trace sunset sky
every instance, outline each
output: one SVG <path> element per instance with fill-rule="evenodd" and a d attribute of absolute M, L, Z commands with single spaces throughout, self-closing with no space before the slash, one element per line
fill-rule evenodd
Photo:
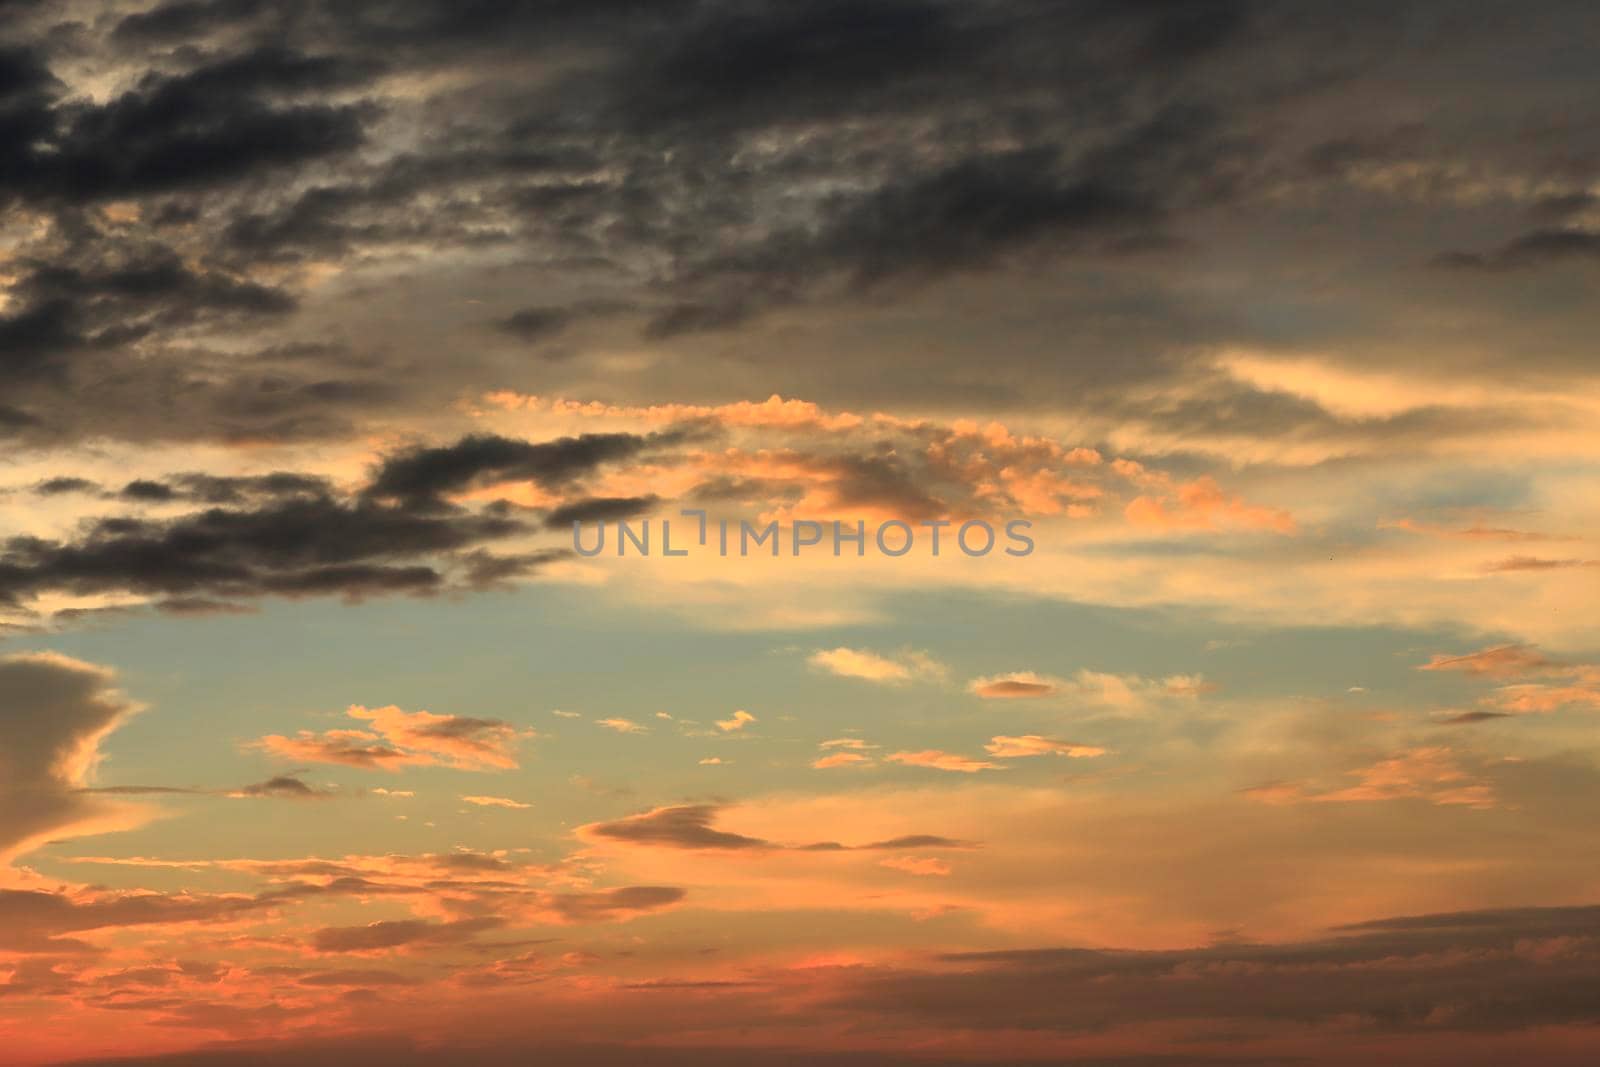
<path fill-rule="evenodd" d="M 1592 1064 L 1600 1060 L 1600 78 L 1600 6 L 1583 3 L 1128 3 L 1109 0 L 0 0 L 0 1065 L 898 1067 L 933 1065 Z M 721 523 L 779 526 L 778 555 L 716 551 Z M 994 552 L 959 552 L 955 531 L 982 522 L 1000 532 Z M 906 555 L 880 552 L 872 531 L 901 522 L 917 536 Z M 652 553 L 616 554 L 616 522 L 652 531 Z M 600 555 L 574 553 L 573 521 L 610 536 Z M 1006 554 L 1009 521 L 1026 521 L 1033 552 Z M 867 538 L 832 552 L 834 522 Z"/>

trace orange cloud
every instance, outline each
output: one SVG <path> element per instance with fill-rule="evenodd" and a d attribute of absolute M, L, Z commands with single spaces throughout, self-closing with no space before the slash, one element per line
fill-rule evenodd
<path fill-rule="evenodd" d="M 1296 533 L 1297 523 L 1287 510 L 1247 504 L 1238 496 L 1228 496 L 1209 475 L 1178 486 L 1165 496 L 1141 495 L 1127 505 L 1124 516 L 1133 524 L 1168 529 L 1213 529 L 1231 527 L 1266 530 L 1285 535 Z"/>
<path fill-rule="evenodd" d="M 1489 697 L 1489 703 L 1507 713 L 1516 714 L 1548 714 L 1569 706 L 1585 706 L 1600 709 L 1600 684 L 1579 684 L 1556 686 L 1527 683 L 1502 687 Z"/>
<path fill-rule="evenodd" d="M 1242 791 L 1243 795 L 1260 803 L 1279 805 L 1305 802 L 1326 803 L 1353 803 L 1411 799 L 1421 799 L 1440 806 L 1462 806 L 1484 809 L 1497 805 L 1493 787 L 1463 769 L 1451 749 L 1441 746 L 1429 746 L 1410 750 L 1347 773 L 1359 779 L 1358 784 L 1337 790 L 1314 792 L 1297 783 L 1273 782 Z"/>
<path fill-rule="evenodd" d="M 1505 558 L 1485 565 L 1484 570 L 1490 573 L 1545 571 L 1577 568 L 1600 567 L 1600 560 L 1564 558 L 1544 558 L 1518 555 Z"/>
<path fill-rule="evenodd" d="M 724 732 L 733 732 L 742 731 L 747 725 L 758 721 L 757 717 L 747 711 L 741 709 L 735 711 L 729 719 L 714 721 L 717 728 Z"/>
<path fill-rule="evenodd" d="M 873 762 L 869 757 L 853 751 L 841 751 L 817 758 L 811 763 L 811 767 L 817 769 L 828 769 L 849 766 L 870 766 Z"/>
<path fill-rule="evenodd" d="M 1435 654 L 1428 662 L 1417 669 L 1428 671 L 1457 671 L 1469 674 L 1493 677 L 1510 677 L 1542 671 L 1556 665 L 1530 645 L 1503 645 L 1483 649 L 1467 654 L 1454 656 Z"/>
<path fill-rule="evenodd" d="M 919 751 L 903 751 L 892 753 L 883 758 L 887 761 L 909 766 L 961 773 L 974 773 L 986 770 L 1004 769 L 1004 765 L 975 759 L 939 750 L 928 749 Z"/>
<path fill-rule="evenodd" d="M 370 729 L 342 729 L 323 732 L 300 731 L 295 737 L 268 734 L 253 745 L 281 758 L 303 761 L 337 764 L 361 768 L 394 770 L 407 766 L 441 765 L 463 770 L 500 770 L 517 768 L 514 752 L 518 740 L 532 734 L 500 720 L 435 714 L 427 711 L 406 712 L 394 705 L 372 709 L 354 704 L 347 709 L 349 717 L 372 724 Z"/>
<path fill-rule="evenodd" d="M 1443 538 L 1469 540 L 1484 540 L 1510 542 L 1535 542 L 1571 540 L 1568 538 L 1549 534 L 1505 528 L 1484 527 L 1480 524 L 1464 528 L 1446 527 L 1424 523 L 1407 518 L 1391 522 L 1379 523 L 1380 528 L 1393 528 L 1416 534 Z"/>
<path fill-rule="evenodd" d="M 1097 746 L 1078 744 L 1030 734 L 1018 736 L 995 736 L 985 747 L 988 753 L 997 758 L 1017 758 L 1047 755 L 1054 755 L 1072 758 L 1091 758 L 1105 755 L 1107 750 Z"/>
<path fill-rule="evenodd" d="M 904 856 L 906 857 L 891 857 L 880 861 L 880 866 L 919 876 L 945 877 L 951 875 L 953 868 L 949 863 L 937 858 Z"/>
<path fill-rule="evenodd" d="M 648 732 L 648 727 L 629 719 L 618 717 L 610 717 L 595 720 L 596 725 L 615 732 L 628 734 Z"/>
<path fill-rule="evenodd" d="M 465 795 L 460 798 L 463 802 L 480 807 L 493 807 L 522 810 L 531 808 L 532 805 L 503 797 L 479 795 Z"/>
<path fill-rule="evenodd" d="M 944 668 L 924 653 L 909 651 L 892 658 L 868 650 L 839 647 L 815 652 L 807 659 L 811 666 L 838 676 L 886 684 L 898 684 L 921 678 L 935 679 L 944 675 Z"/>

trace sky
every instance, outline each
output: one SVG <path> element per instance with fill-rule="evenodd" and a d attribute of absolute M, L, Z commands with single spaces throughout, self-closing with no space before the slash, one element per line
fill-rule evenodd
<path fill-rule="evenodd" d="M 1599 8 L 1587 3 L 934 0 L 0 0 L 0 1064 L 274 1067 L 391 1063 L 864 1067 L 1594 1063 L 1600 1051 L 1600 751 L 1600 357 Z"/>

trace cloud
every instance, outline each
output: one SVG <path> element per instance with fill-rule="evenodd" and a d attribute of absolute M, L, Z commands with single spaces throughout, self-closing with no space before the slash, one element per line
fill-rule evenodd
<path fill-rule="evenodd" d="M 505 926 L 504 920 L 492 916 L 439 923 L 423 920 L 384 920 L 357 926 L 330 927 L 317 930 L 312 935 L 309 946 L 318 952 L 333 954 L 356 953 L 384 953 L 396 950 L 427 946 L 457 944 L 471 940 L 481 933 Z"/>
<path fill-rule="evenodd" d="M 40 652 L 0 655 L 0 866 L 47 840 L 131 826 L 141 819 L 136 811 L 109 805 L 84 792 L 102 758 L 101 743 L 141 707 L 116 689 L 111 670 L 57 654 Z"/>
<path fill-rule="evenodd" d="M 0 889 L 0 949 L 28 953 L 91 953 L 91 945 L 69 935 L 124 928 L 189 923 L 223 922 L 260 914 L 279 901 L 241 895 L 166 894 L 153 892 L 53 892 L 37 890 Z"/>
<path fill-rule="evenodd" d="M 935 835 L 915 834 L 857 845 L 847 845 L 832 841 L 786 844 L 715 829 L 713 825 L 724 808 L 713 804 L 693 804 L 657 808 L 615 821 L 589 824 L 578 828 L 576 835 L 586 841 L 697 851 L 765 853 L 771 851 L 830 852 L 891 850 L 940 847 L 969 848 L 971 844 Z"/>
<path fill-rule="evenodd" d="M 1190 482 L 1172 487 L 1171 492 L 1165 496 L 1141 495 L 1126 505 L 1125 514 L 1130 523 L 1169 530 L 1188 529 L 1212 530 L 1231 527 L 1269 531 L 1282 535 L 1295 534 L 1299 528 L 1292 515 L 1284 509 L 1248 504 L 1240 496 L 1226 494 L 1208 474 Z"/>
<path fill-rule="evenodd" d="M 818 748 L 827 754 L 814 759 L 810 766 L 815 769 L 828 769 L 847 766 L 868 767 L 875 765 L 873 759 L 865 753 L 879 747 L 860 738 L 845 737 L 827 740 L 820 743 Z"/>
<path fill-rule="evenodd" d="M 461 770 L 503 770 L 516 768 L 515 751 L 518 741 L 532 734 L 501 720 L 436 714 L 427 711 L 407 712 L 393 705 L 374 709 L 352 704 L 345 713 L 353 719 L 370 724 L 370 729 L 337 729 L 319 734 L 301 730 L 296 736 L 268 735 L 254 742 L 254 746 L 283 759 L 338 764 L 359 768 L 396 770 L 408 766 L 446 766 Z"/>
<path fill-rule="evenodd" d="M 945 668 L 923 653 L 909 651 L 892 658 L 868 650 L 839 647 L 816 651 L 808 657 L 808 663 L 815 668 L 840 676 L 885 684 L 896 684 L 918 679 L 936 679 L 943 676 Z"/>
<path fill-rule="evenodd" d="M 1463 655 L 1434 654 L 1428 662 L 1417 669 L 1427 671 L 1454 671 L 1491 677 L 1511 677 L 1541 672 L 1555 665 L 1530 645 L 1503 645 L 1483 649 Z"/>
<path fill-rule="evenodd" d="M 1244 795 L 1257 802 L 1273 805 L 1308 803 L 1364 803 L 1417 799 L 1436 805 L 1486 809 L 1496 807 L 1499 803 L 1493 784 L 1464 767 L 1454 751 L 1447 746 L 1423 746 L 1399 753 L 1367 766 L 1348 771 L 1347 775 L 1358 779 L 1357 785 L 1317 791 L 1300 782 L 1277 781 L 1243 790 Z"/>
<path fill-rule="evenodd" d="M 623 433 L 589 434 L 536 443 L 490 435 L 470 435 L 448 446 L 418 447 L 387 457 L 376 470 L 365 493 L 376 499 L 398 499 L 413 507 L 436 506 L 441 495 L 462 492 L 474 487 L 512 481 L 531 481 L 547 487 L 560 487 L 608 462 L 631 458 L 661 439 Z"/>
<path fill-rule="evenodd" d="M 545 515 L 544 524 L 547 529 L 571 529 L 574 523 L 584 523 L 626 520 L 649 513 L 660 501 L 657 497 L 650 495 L 645 496 L 588 498 L 561 505 Z"/>
<path fill-rule="evenodd" d="M 1594 1019 L 1593 1005 L 1550 992 L 1582 981 L 1596 969 L 1594 954 L 1581 949 L 1593 936 L 1600 910 L 1581 906 L 1511 909 L 1399 917 L 1341 927 L 1320 938 L 1280 944 L 1239 943 L 1137 952 L 1075 948 L 1052 948 L 946 954 L 940 968 L 864 975 L 838 991 L 835 1003 L 887 1014 L 911 1026 L 976 1027 L 993 1035 L 1025 1028 L 1069 1034 L 1135 1032 L 1139 1027 L 1200 1019 L 1273 1027 L 1275 1044 L 1285 1038 L 1284 1019 L 1300 1020 L 1312 1026 L 1301 1034 L 1309 1063 L 1347 1062 L 1351 1046 L 1343 1037 L 1331 1047 L 1324 1026 L 1336 1023 L 1395 1043 L 1404 1036 L 1452 1032 L 1481 1043 L 1495 1034 Z M 1413 1062 L 1427 1062 L 1438 1045 L 1423 1041 Z"/>
<path fill-rule="evenodd" d="M 849 751 L 831 753 L 817 758 L 811 763 L 811 767 L 818 769 L 827 769 L 850 766 L 870 766 L 874 764 L 871 758 L 858 752 Z"/>
<path fill-rule="evenodd" d="M 507 798 L 495 796 L 473 795 L 463 795 L 460 799 L 466 803 L 481 807 L 492 807 L 521 810 L 531 808 L 532 805 Z"/>
<path fill-rule="evenodd" d="M 1558 682 L 1519 682 L 1501 685 L 1481 699 L 1481 716 L 1552 713 L 1569 706 L 1587 706 L 1600 708 L 1600 668 L 1585 663 L 1566 663 L 1550 659 L 1530 645 L 1503 645 L 1486 648 L 1469 654 L 1454 656 L 1436 654 L 1418 670 L 1460 672 L 1468 675 L 1505 681 L 1518 678 L 1541 677 L 1562 680 Z"/>
<path fill-rule="evenodd" d="M 320 789 L 309 785 L 294 775 L 279 775 L 257 783 L 249 784 L 229 793 L 231 797 L 242 798 L 322 799 L 341 795 L 338 789 Z"/>
<path fill-rule="evenodd" d="M 906 857 L 892 857 L 879 861 L 881 866 L 914 875 L 926 877 L 948 877 L 954 870 L 949 863 L 937 858 L 904 856 Z"/>
<path fill-rule="evenodd" d="M 975 759 L 939 750 L 928 749 L 917 751 L 899 751 L 884 756 L 884 761 L 915 767 L 963 773 L 974 773 L 986 770 L 1004 769 L 1004 765 Z"/>
<path fill-rule="evenodd" d="M 1484 570 L 1490 573 L 1536 572 L 1600 566 L 1600 560 L 1595 560 L 1564 558 L 1546 558 L 1519 555 L 1505 558 L 1485 565 Z"/>
<path fill-rule="evenodd" d="M 1049 696 L 1060 691 L 1062 682 L 1031 672 L 1014 672 L 1009 674 L 977 678 L 968 684 L 969 691 L 985 699 L 1022 699 Z"/>
<path fill-rule="evenodd" d="M 590 824 L 579 829 L 579 836 L 587 838 L 671 848 L 706 850 L 759 850 L 774 847 L 767 841 L 711 828 L 719 809 L 711 805 L 685 805 L 659 808 L 614 822 Z"/>
<path fill-rule="evenodd" d="M 595 724 L 618 733 L 631 734 L 648 732 L 648 727 L 629 719 L 618 717 L 610 717 L 595 720 Z"/>
<path fill-rule="evenodd" d="M 1530 269 L 1568 261 L 1591 261 L 1600 259 L 1600 233 L 1578 228 L 1532 230 L 1519 236 L 1488 253 L 1455 252 L 1442 254 L 1434 261 L 1439 266 L 1460 270 L 1505 271 Z"/>
<path fill-rule="evenodd" d="M 1130 713 L 1144 711 L 1156 701 L 1175 698 L 1195 698 L 1215 688 L 1200 675 L 1173 675 L 1157 680 L 1134 675 L 1120 675 L 1081 669 L 1068 680 L 1028 671 L 976 678 L 968 684 L 968 691 L 985 699 L 1023 699 L 1065 696 L 1077 701 Z"/>
<path fill-rule="evenodd" d="M 575 923 L 617 921 L 657 911 L 680 902 L 686 895 L 685 890 L 676 887 L 658 886 L 632 886 L 615 889 L 580 893 L 550 894 L 542 905 L 566 921 Z"/>
<path fill-rule="evenodd" d="M 723 732 L 735 732 L 742 731 L 747 725 L 758 721 L 757 717 L 743 709 L 735 711 L 729 719 L 714 721 L 717 728 Z"/>
<path fill-rule="evenodd" d="M 1591 672 L 1585 676 L 1586 680 L 1578 684 L 1564 685 L 1547 685 L 1530 683 L 1502 686 L 1487 698 L 1493 707 L 1511 714 L 1548 714 L 1570 706 L 1586 706 L 1600 710 L 1600 678 Z"/>
<path fill-rule="evenodd" d="M 1468 725 L 1511 717 L 1509 713 L 1476 710 L 1451 715 L 1439 720 L 1443 725 Z"/>
<path fill-rule="evenodd" d="M 985 747 L 989 754 L 998 758 L 1018 758 L 1053 754 L 1073 758 L 1091 758 L 1105 755 L 1107 750 L 1101 747 L 1070 742 L 1030 734 L 1017 736 L 995 736 Z"/>
<path fill-rule="evenodd" d="M 303 975 L 295 979 L 298 985 L 313 987 L 366 988 L 377 986 L 385 987 L 414 986 L 422 984 L 421 979 L 389 970 L 348 968 L 339 970 L 321 971 Z"/>
<path fill-rule="evenodd" d="M 19 537 L 0 545 L 0 606 L 19 606 L 47 592 L 75 595 L 130 594 L 148 598 L 242 598 L 268 596 L 427 594 L 447 588 L 447 564 L 454 553 L 521 532 L 520 522 L 493 514 L 424 515 L 374 504 L 350 504 L 320 492 L 294 492 L 230 509 L 220 506 L 166 520 L 116 516 L 89 521 L 75 541 Z M 538 556 L 528 562 L 531 568 L 554 557 Z"/>
<path fill-rule="evenodd" d="M 1390 522 L 1381 523 L 1380 526 L 1404 530 L 1411 533 L 1441 538 L 1514 542 L 1534 542 L 1568 540 L 1562 537 L 1542 532 L 1521 530 L 1503 527 L 1487 527 L 1479 523 L 1466 527 L 1447 527 L 1406 518 Z"/>

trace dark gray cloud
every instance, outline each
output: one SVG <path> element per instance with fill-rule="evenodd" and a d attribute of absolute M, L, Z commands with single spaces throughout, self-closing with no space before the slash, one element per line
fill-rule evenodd
<path fill-rule="evenodd" d="M 262 781 L 246 785 L 235 791 L 233 795 L 251 798 L 270 798 L 304 800 L 332 797 L 340 795 L 339 790 L 313 787 L 294 775 L 278 775 Z"/>
<path fill-rule="evenodd" d="M 653 444 L 671 439 L 623 433 L 581 435 L 536 443 L 491 435 L 472 435 L 449 446 L 416 448 L 388 457 L 376 471 L 365 493 L 372 498 L 397 500 L 413 506 L 434 506 L 441 494 L 462 491 L 479 484 L 517 480 L 531 481 L 547 487 L 562 486 L 606 463 L 632 458 Z"/>
<path fill-rule="evenodd" d="M 976 1045 L 981 1062 L 1143 1067 L 1170 1064 L 1344 1064 L 1369 1055 L 1375 1040 L 1394 1050 L 1393 1063 L 1462 1062 L 1460 1041 L 1494 1041 L 1474 1063 L 1498 1062 L 1527 1048 L 1534 1061 L 1576 1066 L 1593 1053 L 1581 1034 L 1596 1021 L 1597 1007 L 1588 992 L 1597 978 L 1600 908 L 1557 906 L 1381 919 L 1332 931 L 1325 937 L 1271 945 L 1232 941 L 1202 948 L 1150 950 L 1060 948 L 948 954 L 932 960 L 828 969 L 823 983 L 799 986 L 806 1018 L 815 1024 L 868 1025 L 874 1033 L 993 1035 L 994 1045 Z M 675 1000 L 671 983 L 650 987 L 662 1014 L 628 1013 L 629 1043 L 616 1046 L 541 1044 L 522 1034 L 460 1050 L 463 1063 L 510 1064 L 537 1047 L 544 1062 L 590 1066 L 634 1062 L 649 1035 L 671 1033 L 685 1010 L 703 1011 L 710 995 L 741 1028 L 793 1019 L 796 1003 L 781 976 L 753 973 L 751 982 L 696 985 L 683 991 L 693 1002 Z M 338 1063 L 378 1058 L 397 1063 L 423 1062 L 406 1044 L 371 1041 L 359 1045 L 271 1042 L 139 1060 L 185 1067 L 242 1063 Z M 1019 1055 L 1009 1037 L 1019 1031 L 1060 1036 L 1147 1032 L 1153 1026 L 1182 1045 L 1180 1052 L 1097 1056 Z M 836 1065 L 899 1064 L 886 1052 L 770 1052 L 742 1043 L 727 1061 L 714 1050 L 649 1046 L 651 1062 Z M 458 925 L 414 921 L 350 928 L 349 941 L 387 948 L 471 936 Z M 1545 1054 L 1543 1045 L 1507 1043 L 1548 1027 L 1576 1027 L 1569 1053 Z M 1419 1048 L 1402 1043 L 1409 1035 L 1428 1038 Z"/>
<path fill-rule="evenodd" d="M 372 62 L 306 55 L 270 45 L 203 63 L 178 75 L 147 74 L 133 88 L 98 106 L 68 99 L 49 107 L 41 97 L 50 86 L 15 74 L 36 113 L 22 112 L 11 120 L 32 126 L 30 140 L 9 143 L 2 171 L 11 190 L 41 201 L 132 196 L 216 183 L 347 151 L 362 143 L 362 108 L 351 105 L 282 102 L 285 98 L 346 88 L 375 74 Z"/>
<path fill-rule="evenodd" d="M 566 529 L 576 522 L 614 521 L 633 518 L 648 513 L 659 501 L 658 497 L 652 496 L 588 498 L 552 509 L 545 517 L 544 524 L 548 529 Z"/>
<path fill-rule="evenodd" d="M 46 495 L 97 492 L 101 498 L 138 508 L 205 505 L 167 519 L 120 513 L 84 521 L 74 537 L 58 539 L 16 535 L 0 543 L 0 603 L 23 608 L 42 593 L 131 593 L 149 597 L 161 610 L 179 615 L 245 610 L 239 602 L 262 596 L 428 594 L 451 588 L 486 588 L 534 571 L 566 554 L 558 547 L 497 555 L 484 547 L 537 529 L 500 502 L 474 510 L 449 503 L 442 494 L 468 488 L 482 480 L 529 480 L 568 490 L 604 463 L 633 456 L 648 445 L 672 438 L 613 434 L 535 442 L 499 437 L 466 437 L 452 445 L 415 448 L 389 456 L 375 470 L 369 486 L 347 495 L 319 476 L 283 471 L 256 476 L 224 477 L 190 472 L 159 479 L 136 479 L 109 493 L 85 479 L 63 476 L 35 485 L 32 491 Z"/>
<path fill-rule="evenodd" d="M 544 902 L 547 907 L 569 922 L 611 921 L 661 909 L 682 901 L 687 895 L 683 888 L 663 886 L 630 886 L 616 889 L 577 893 L 549 894 Z"/>
<path fill-rule="evenodd" d="M 105 814 L 105 807 L 81 792 L 82 759 L 92 757 L 99 740 L 137 711 L 137 705 L 115 689 L 109 670 L 51 654 L 17 654 L 0 657 L 0 862 L 8 862 L 15 853 L 49 834 L 60 833 Z"/>
<path fill-rule="evenodd" d="M 1371 1031 L 1504 1031 L 1546 1025 L 1594 1023 L 1597 1007 L 1579 992 L 1600 975 L 1600 907 L 1563 907 L 1456 913 L 1387 919 L 1341 928 L 1325 939 L 1286 944 L 1220 944 L 1210 948 L 1137 952 L 1071 948 L 959 954 L 942 958 L 951 970 L 868 978 L 842 994 L 852 1009 L 876 1011 L 952 1026 L 999 1030 L 1013 1028 L 1087 1032 L 1150 1022 L 1205 1019 L 1213 1022 L 1314 1024 L 1338 1019 Z"/>
<path fill-rule="evenodd" d="M 716 829 L 713 825 L 723 808 L 716 804 L 693 804 L 664 807 L 614 821 L 591 824 L 579 830 L 585 836 L 634 845 L 694 850 L 735 851 L 758 851 L 790 849 L 797 851 L 822 852 L 861 850 L 892 850 L 916 848 L 974 848 L 974 843 L 928 834 L 911 835 L 858 845 L 847 845 L 831 841 L 799 845 L 788 845 Z"/>
<path fill-rule="evenodd" d="M 423 945 L 453 944 L 470 940 L 480 933 L 504 926 L 505 921 L 491 916 L 447 922 L 435 922 L 424 920 L 387 920 L 356 926 L 326 928 L 316 931 L 310 943 L 316 951 L 326 953 L 377 952 Z"/>
<path fill-rule="evenodd" d="M 83 899 L 49 891 L 0 889 L 0 945 L 9 951 L 29 953 L 73 953 L 94 951 L 84 942 L 69 935 L 93 930 L 174 923 L 222 921 L 261 911 L 271 905 L 267 899 L 242 896 L 171 896 L 154 893 L 103 896 Z"/>
<path fill-rule="evenodd" d="M 765 849 L 774 847 L 771 843 L 761 839 L 714 829 L 711 825 L 719 809 L 713 805 L 687 805 L 660 809 L 612 822 L 596 824 L 586 828 L 586 832 L 596 837 L 625 843 L 690 849 L 745 850 Z"/>
<path fill-rule="evenodd" d="M 444 575 L 432 565 L 413 561 L 519 532 L 517 521 L 490 515 L 421 516 L 398 509 L 319 498 L 266 505 L 250 510 L 214 509 L 168 521 L 110 517 L 93 522 L 77 541 L 65 542 L 26 537 L 14 537 L 0 548 L 0 597 L 19 604 L 48 589 L 82 594 L 128 592 L 171 597 L 344 594 L 349 595 L 434 591 L 445 586 Z"/>
<path fill-rule="evenodd" d="M 910 403 L 1097 412 L 1133 387 L 1216 410 L 1170 417 L 1252 436 L 1386 436 L 1381 423 L 1329 427 L 1326 411 L 1263 394 L 1236 405 L 1204 388 L 1218 346 L 1315 351 L 1352 362 L 1390 358 L 1367 334 L 1406 320 L 1405 352 L 1440 371 L 1589 373 L 1574 344 L 1594 331 L 1593 311 L 1542 264 L 1593 260 L 1592 185 L 1600 154 L 1582 72 L 1559 60 L 1554 42 L 1592 36 L 1596 15 L 1575 4 L 1511 23 L 1490 4 L 1343 5 L 1337 13 L 1227 0 L 1178 5 L 931 0 L 475 3 L 173 0 L 57 30 L 41 5 L 23 5 L 0 39 L 0 188 L 30 219 L 0 318 L 1 433 L 31 445 L 100 436 L 285 440 L 353 434 L 376 419 L 492 388 L 601 391 L 619 402 L 780 390 L 847 407 Z M 606 355 L 642 342 L 656 358 L 636 375 L 596 374 Z M 1315 271 L 1284 270 L 1313 233 Z M 1515 269 L 1536 288 L 1495 285 L 1491 276 Z M 88 67 L 111 72 L 92 94 L 82 80 Z"/>
<path fill-rule="evenodd" d="M 1528 232 L 1487 253 L 1455 252 L 1441 255 L 1436 262 L 1443 266 L 1461 269 L 1514 270 L 1568 261 L 1600 261 L 1600 233 L 1582 229 L 1545 229 Z"/>

